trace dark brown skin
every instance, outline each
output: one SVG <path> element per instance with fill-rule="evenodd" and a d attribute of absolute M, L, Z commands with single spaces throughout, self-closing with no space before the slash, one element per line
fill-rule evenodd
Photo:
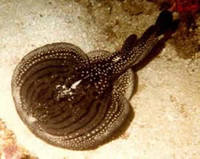
<path fill-rule="evenodd" d="M 132 67 L 143 59 L 152 49 L 156 45 L 160 39 L 161 32 L 160 23 L 150 27 L 138 41 L 134 35 L 130 36 L 125 42 L 121 51 L 111 54 L 105 51 L 94 51 L 87 55 L 79 48 L 70 43 L 59 43 L 49 44 L 34 50 L 24 57 L 15 69 L 12 81 L 12 90 L 17 112 L 23 121 L 35 135 L 39 137 L 48 143 L 61 147 L 76 150 L 84 150 L 96 147 L 106 140 L 123 124 L 127 117 L 129 112 L 129 103 L 125 96 L 126 89 L 129 83 L 129 76 L 132 75 L 128 69 Z"/>

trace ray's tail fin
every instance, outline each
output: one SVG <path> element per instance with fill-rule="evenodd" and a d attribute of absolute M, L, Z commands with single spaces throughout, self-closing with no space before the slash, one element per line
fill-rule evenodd
<path fill-rule="evenodd" d="M 175 31 L 178 26 L 179 20 L 174 20 L 173 17 L 172 12 L 168 11 L 169 10 L 165 10 L 161 12 L 157 19 L 155 24 L 157 31 L 158 36 L 162 34 L 164 34 L 169 31 L 171 31 L 171 32 Z"/>
<path fill-rule="evenodd" d="M 165 36 L 169 37 L 175 32 L 177 28 L 179 23 L 179 19 L 175 19 L 174 21 L 173 17 L 172 12 L 168 11 L 169 10 L 165 10 L 161 12 L 158 17 L 154 25 L 150 26 L 144 33 L 140 39 L 140 41 L 145 41 L 151 37 L 155 32 L 158 37 L 161 35 L 167 35 Z"/>

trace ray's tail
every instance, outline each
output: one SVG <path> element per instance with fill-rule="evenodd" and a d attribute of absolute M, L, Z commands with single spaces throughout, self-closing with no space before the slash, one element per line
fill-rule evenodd
<path fill-rule="evenodd" d="M 158 17 L 156 21 L 155 26 L 157 30 L 157 35 L 160 36 L 158 35 L 164 34 L 170 31 L 171 32 L 175 31 L 177 29 L 179 21 L 178 19 L 176 20 L 175 21 L 172 14 L 173 13 L 167 10 L 165 10 L 161 12 Z"/>

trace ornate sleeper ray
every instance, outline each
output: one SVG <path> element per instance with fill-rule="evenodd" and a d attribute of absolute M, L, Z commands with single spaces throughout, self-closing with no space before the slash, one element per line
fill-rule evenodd
<path fill-rule="evenodd" d="M 164 10 L 160 15 L 155 25 L 152 25 L 138 41 L 134 35 L 130 36 L 125 42 L 121 50 L 112 54 L 99 50 L 86 54 L 78 47 L 72 44 L 66 43 L 54 43 L 43 46 L 32 51 L 24 57 L 15 69 L 12 80 L 12 92 L 17 111 L 20 117 L 23 121 L 34 134 L 48 143 L 61 147 L 76 150 L 90 149 L 99 145 L 106 140 L 123 124 L 127 117 L 130 109 L 128 99 L 130 95 L 127 90 L 128 86 L 132 83 L 132 87 L 134 83 L 133 73 L 130 68 L 142 60 L 152 49 L 156 45 L 160 39 L 160 35 L 164 34 L 167 29 L 171 25 L 173 21 L 170 13 Z"/>

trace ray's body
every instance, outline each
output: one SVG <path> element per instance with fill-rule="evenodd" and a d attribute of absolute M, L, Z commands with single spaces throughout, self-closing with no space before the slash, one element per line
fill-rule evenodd
<path fill-rule="evenodd" d="M 59 43 L 49 44 L 34 50 L 25 56 L 16 68 L 12 80 L 12 92 L 18 114 L 24 122 L 34 134 L 49 143 L 58 146 L 70 149 L 78 150 L 89 149 L 97 146 L 106 140 L 110 136 L 123 124 L 127 117 L 130 109 L 128 100 L 125 96 L 127 87 L 133 78 L 129 77 L 133 75 L 129 69 L 142 60 L 152 49 L 159 41 L 162 35 L 173 21 L 170 12 L 162 12 L 157 20 L 156 24 L 149 27 L 140 39 L 137 39 L 135 35 L 129 36 L 124 43 L 121 50 L 112 54 L 101 50 L 96 51 L 86 54 L 79 48 L 73 44 L 65 43 Z"/>

